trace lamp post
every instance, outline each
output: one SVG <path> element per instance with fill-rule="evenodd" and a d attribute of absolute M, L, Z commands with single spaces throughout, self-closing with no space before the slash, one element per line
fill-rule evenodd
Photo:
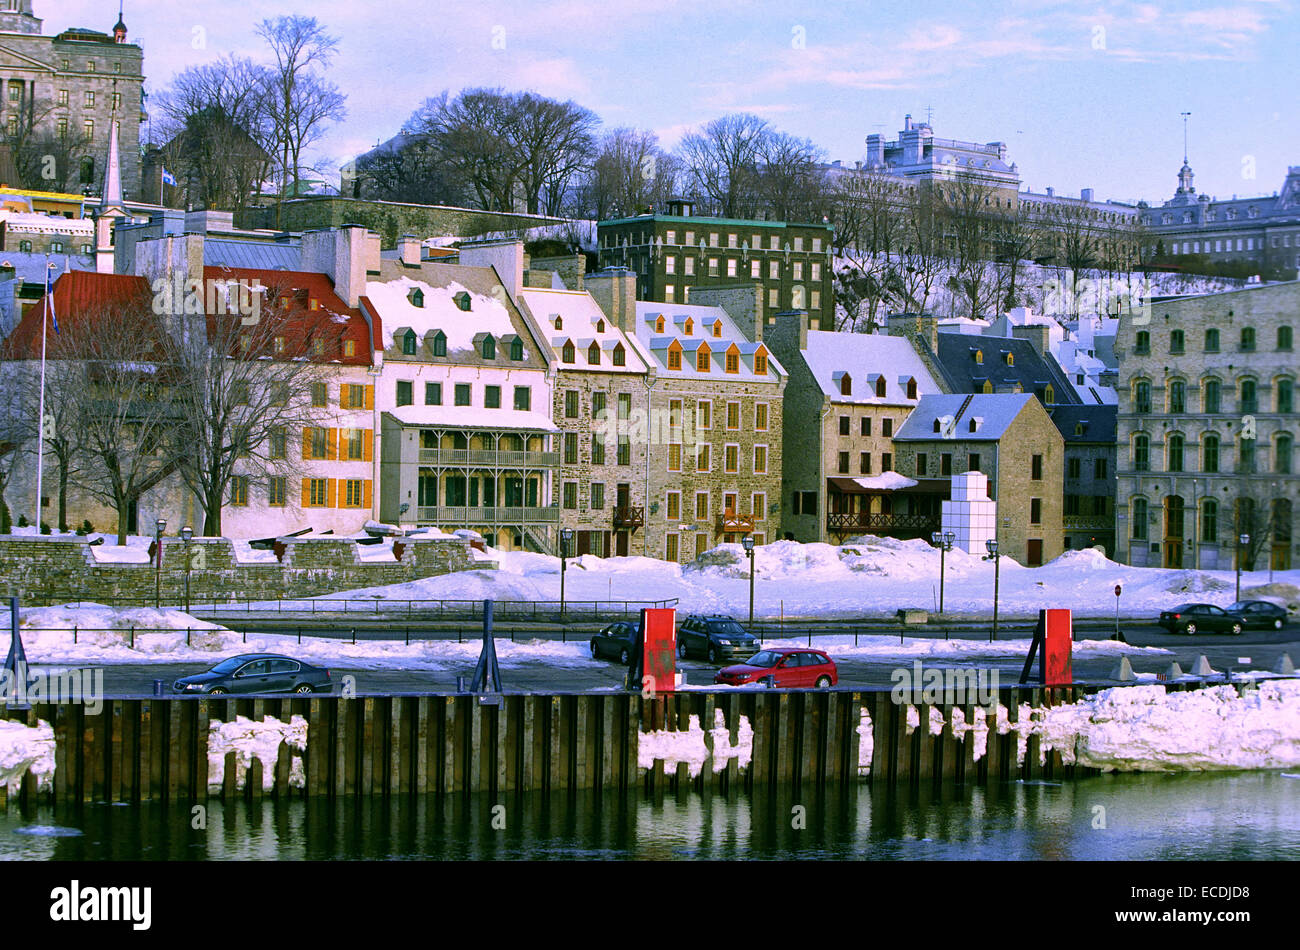
<path fill-rule="evenodd" d="M 748 629 L 752 632 L 754 617 L 754 551 L 755 545 L 752 535 L 745 535 L 741 542 L 749 561 L 749 602 Z"/>
<path fill-rule="evenodd" d="M 185 571 L 185 610 L 188 614 L 190 610 L 190 578 L 191 564 L 190 547 L 193 535 L 193 528 L 187 525 L 182 527 L 180 535 L 184 543 Z"/>
<path fill-rule="evenodd" d="M 1000 563 L 998 549 L 998 541 L 994 539 L 989 539 L 985 541 L 988 554 L 987 559 L 992 559 L 995 566 L 995 581 L 992 628 L 989 642 L 996 640 L 998 617 L 998 607 L 1000 572 Z"/>
<path fill-rule="evenodd" d="M 567 558 L 570 544 L 573 538 L 574 532 L 572 528 L 560 528 L 561 581 L 560 600 L 560 617 L 562 624 L 565 619 L 565 578 L 567 567 Z"/>
<path fill-rule="evenodd" d="M 940 550 L 941 559 L 940 574 L 939 605 L 939 614 L 943 615 L 944 609 L 945 552 L 952 550 L 955 539 L 955 533 L 950 531 L 938 532 L 932 532 L 931 539 L 932 544 Z"/>
<path fill-rule="evenodd" d="M 1238 539 L 1238 546 L 1236 562 L 1236 595 L 1235 600 L 1239 602 L 1241 597 L 1241 586 L 1242 558 L 1245 550 L 1248 546 L 1250 542 L 1250 535 L 1246 533 L 1241 533 Z"/>
<path fill-rule="evenodd" d="M 162 536 L 166 526 L 166 522 L 163 518 L 156 521 L 155 551 L 156 567 L 155 602 L 155 608 L 160 610 L 160 584 L 162 557 Z"/>

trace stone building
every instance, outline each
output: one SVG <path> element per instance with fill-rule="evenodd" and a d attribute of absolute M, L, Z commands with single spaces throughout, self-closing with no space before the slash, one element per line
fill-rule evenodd
<path fill-rule="evenodd" d="M 1230 569 L 1235 564 L 1239 535 L 1251 536 L 1241 559 L 1245 565 L 1271 564 L 1278 569 L 1289 569 L 1295 554 L 1295 507 L 1300 481 L 1295 473 L 1296 381 L 1300 371 L 1292 338 L 1300 315 L 1300 282 L 1287 282 L 1155 303 L 1148 324 L 1121 321 L 1116 343 L 1120 372 L 1117 442 L 1118 487 L 1117 560 L 1136 565 Z"/>
<path fill-rule="evenodd" d="M 1063 547 L 1062 505 L 1065 449 L 1062 437 L 1041 403 L 1028 393 L 1010 394 L 960 394 L 923 396 L 894 438 L 897 473 L 918 480 L 940 477 L 943 471 L 958 474 L 974 470 L 988 475 L 989 497 L 997 503 L 997 539 L 1002 553 L 1029 567 L 1042 564 L 1060 555 Z"/>
<path fill-rule="evenodd" d="M 54 36 L 41 35 L 42 21 L 33 12 L 33 0 L 8 0 L 0 11 L 0 83 L 3 87 L 0 118 L 11 140 L 34 136 L 65 137 L 79 143 L 74 153 L 79 165 L 57 176 L 62 188 L 95 191 L 102 181 L 102 160 L 112 123 L 117 122 L 122 143 L 122 178 L 125 199 L 135 198 L 139 189 L 139 131 L 143 119 L 143 52 L 139 45 L 127 42 L 127 29 L 120 16 L 110 34 L 76 27 Z"/>
<path fill-rule="evenodd" d="M 1080 406 L 1055 406 L 1049 412 L 1065 443 L 1065 466 L 1063 506 L 1064 545 L 1066 550 L 1102 546 L 1109 558 L 1115 552 L 1116 451 L 1116 407 L 1109 405 L 1084 405 Z"/>
<path fill-rule="evenodd" d="M 763 343 L 750 341 L 731 317 L 720 307 L 674 305 L 636 300 L 637 279 L 632 272 L 619 268 L 586 276 L 586 288 L 626 335 L 635 336 L 640 351 L 648 356 L 650 394 L 645 418 L 633 413 L 626 428 L 630 441 L 643 441 L 647 448 L 645 553 L 672 561 L 687 561 L 722 542 L 737 542 L 749 534 L 760 545 L 776 538 L 781 516 L 781 492 L 784 369 Z"/>
<path fill-rule="evenodd" d="M 896 477 L 893 437 L 922 396 L 944 392 L 907 339 L 897 336 L 808 330 L 806 313 L 780 313 L 763 337 L 790 376 L 784 394 L 784 419 L 800 421 L 783 429 L 782 533 L 793 540 L 842 542 L 848 536 L 864 534 L 897 537 L 927 537 L 937 525 L 940 501 L 947 496 L 948 472 L 922 482 Z"/>
<path fill-rule="evenodd" d="M 625 556 L 645 553 L 646 483 L 646 443 L 618 430 L 618 422 L 645 416 L 649 403 L 648 360 L 632 336 L 623 332 L 587 292 L 532 288 L 523 290 L 519 300 L 547 341 L 554 380 L 551 415 L 559 431 L 556 448 L 558 453 L 557 492 L 560 504 L 560 527 L 575 530 L 572 555 Z"/>
<path fill-rule="evenodd" d="M 730 219 L 695 216 L 690 201 L 670 202 L 667 214 L 649 214 L 598 222 L 599 267 L 627 267 L 637 275 L 637 298 L 669 305 L 697 302 L 691 295 L 697 289 L 736 284 L 743 279 L 757 283 L 762 287 L 762 305 L 769 313 L 790 309 L 808 310 L 810 327 L 833 326 L 834 310 L 832 260 L 832 229 L 829 225 Z"/>

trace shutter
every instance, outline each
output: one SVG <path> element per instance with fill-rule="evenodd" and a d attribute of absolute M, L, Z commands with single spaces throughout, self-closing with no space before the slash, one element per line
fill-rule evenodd
<path fill-rule="evenodd" d="M 339 431 L 336 427 L 328 429 L 327 441 L 326 460 L 339 460 Z"/>
<path fill-rule="evenodd" d="M 373 460 L 373 429 L 362 429 L 363 437 L 362 436 L 363 447 L 363 460 L 368 462 Z"/>
<path fill-rule="evenodd" d="M 331 478 L 327 480 L 327 486 L 326 507 L 333 508 L 338 507 L 337 503 L 338 499 L 338 479 Z"/>
<path fill-rule="evenodd" d="M 363 501 L 363 506 L 367 509 L 371 509 L 373 501 L 372 496 L 372 489 L 373 483 L 371 479 L 364 480 Z"/>
<path fill-rule="evenodd" d="M 309 427 L 304 427 L 302 431 L 302 459 L 307 460 L 312 459 L 311 450 L 311 445 L 312 441 L 311 436 L 312 429 Z"/>
<path fill-rule="evenodd" d="M 374 384 L 369 384 L 365 386 L 364 403 L 364 408 L 368 410 L 373 410 L 374 406 Z"/>
<path fill-rule="evenodd" d="M 306 508 L 310 506 L 310 484 L 311 480 L 308 478 L 301 478 L 301 507 Z"/>

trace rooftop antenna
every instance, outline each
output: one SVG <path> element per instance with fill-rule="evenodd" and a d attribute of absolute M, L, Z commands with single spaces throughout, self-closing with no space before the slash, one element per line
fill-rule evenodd
<path fill-rule="evenodd" d="M 1188 119 L 1192 113 L 1189 112 L 1182 112 L 1179 114 L 1183 117 L 1184 129 L 1184 165 L 1188 165 Z"/>
<path fill-rule="evenodd" d="M 927 125 L 932 126 L 932 118 L 933 110 L 931 106 L 927 105 L 926 109 L 927 113 Z"/>

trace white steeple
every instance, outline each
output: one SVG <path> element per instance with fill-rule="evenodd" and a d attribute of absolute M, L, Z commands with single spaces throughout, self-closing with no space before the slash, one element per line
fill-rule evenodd
<path fill-rule="evenodd" d="M 101 201 L 94 215 L 96 235 L 96 270 L 100 273 L 113 273 L 115 269 L 115 256 L 113 231 L 117 222 L 128 217 L 123 202 L 118 124 L 116 113 L 110 119 L 110 141 L 101 194 Z"/>

